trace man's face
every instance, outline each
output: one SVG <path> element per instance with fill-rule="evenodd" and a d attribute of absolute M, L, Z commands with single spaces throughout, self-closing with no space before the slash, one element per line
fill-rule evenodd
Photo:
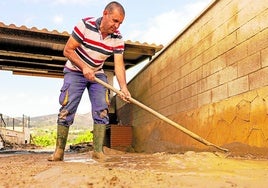
<path fill-rule="evenodd" d="M 103 30 L 102 32 L 110 34 L 115 32 L 119 27 L 122 23 L 124 19 L 124 15 L 119 11 L 116 8 L 113 12 L 109 12 L 105 10 L 103 14 L 103 21 L 102 19 L 103 25 Z"/>

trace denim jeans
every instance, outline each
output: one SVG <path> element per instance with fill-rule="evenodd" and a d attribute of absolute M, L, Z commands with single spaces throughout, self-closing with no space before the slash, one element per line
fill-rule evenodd
<path fill-rule="evenodd" d="M 91 103 L 92 117 L 95 124 L 109 124 L 108 108 L 107 97 L 107 89 L 99 83 L 90 81 L 84 77 L 82 72 L 74 71 L 64 68 L 64 81 L 59 98 L 59 102 L 61 105 L 58 116 L 58 122 L 57 120 L 58 125 L 69 126 L 73 124 L 74 118 L 76 112 L 84 91 L 87 87 L 89 98 Z M 98 78 L 107 83 L 107 77 L 104 73 L 100 73 L 95 75 Z"/>

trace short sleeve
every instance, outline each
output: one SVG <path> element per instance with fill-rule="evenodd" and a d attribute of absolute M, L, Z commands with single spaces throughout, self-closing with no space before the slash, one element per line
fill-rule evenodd
<path fill-rule="evenodd" d="M 76 40 L 77 42 L 82 43 L 83 39 L 84 41 L 84 37 L 85 29 L 86 29 L 85 24 L 83 20 L 80 20 L 74 28 L 72 34 L 72 35 Z"/>

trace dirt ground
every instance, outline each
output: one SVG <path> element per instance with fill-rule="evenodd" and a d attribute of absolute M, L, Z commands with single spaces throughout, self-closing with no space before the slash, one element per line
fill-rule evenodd
<path fill-rule="evenodd" d="M 66 152 L 65 158 L 64 162 L 47 162 L 47 158 L 53 151 L 33 150 L 0 151 L 0 188 L 12 188 L 16 187 L 21 188 L 41 187 L 50 188 L 71 188 L 112 187 L 147 188 L 170 187 L 174 188 L 193 187 L 218 187 L 252 187 L 261 188 L 267 187 L 268 183 L 268 159 L 266 155 L 260 155 L 256 156 L 244 153 L 242 157 L 234 146 L 233 153 L 211 152 L 204 151 L 200 152 L 190 151 L 175 154 L 165 153 L 156 153 L 152 154 L 138 153 L 128 153 L 105 148 L 105 152 L 107 156 L 106 160 L 101 162 L 91 159 L 91 151 L 83 152 Z"/>

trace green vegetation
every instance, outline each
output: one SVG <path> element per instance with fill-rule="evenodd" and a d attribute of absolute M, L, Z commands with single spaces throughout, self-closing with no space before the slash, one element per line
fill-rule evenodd
<path fill-rule="evenodd" d="M 57 135 L 55 127 L 53 128 L 49 128 L 43 129 L 37 128 L 39 129 L 33 129 L 31 134 L 32 136 L 33 143 L 38 146 L 44 147 L 55 146 L 56 140 L 56 135 Z M 92 142 L 93 138 L 93 135 L 90 130 L 73 130 L 71 127 L 70 129 L 67 144 L 70 145 L 86 142 Z"/>
<path fill-rule="evenodd" d="M 32 138 L 33 142 L 35 145 L 45 147 L 55 145 L 56 139 L 56 131 L 39 130 L 37 130 L 37 132 L 32 133 Z"/>
<path fill-rule="evenodd" d="M 68 142 L 70 144 L 76 144 L 86 142 L 92 142 L 93 140 L 93 133 L 89 130 L 85 130 L 87 131 L 80 131 L 70 132 Z"/>

